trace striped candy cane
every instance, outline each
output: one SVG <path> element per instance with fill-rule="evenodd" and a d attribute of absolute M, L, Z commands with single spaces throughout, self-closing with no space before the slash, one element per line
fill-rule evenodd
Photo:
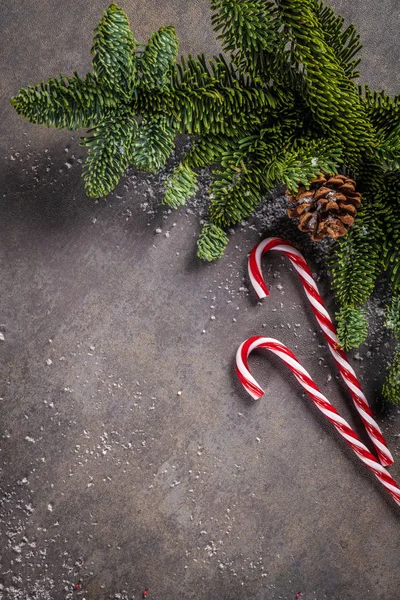
<path fill-rule="evenodd" d="M 241 382 L 250 395 L 255 399 L 260 398 L 265 393 L 251 374 L 248 367 L 248 355 L 257 348 L 266 348 L 278 356 L 285 362 L 320 410 L 334 426 L 359 458 L 370 469 L 399 505 L 400 505 L 400 489 L 396 482 L 389 473 L 376 459 L 358 437 L 347 422 L 340 415 L 336 409 L 321 392 L 306 370 L 300 364 L 293 353 L 278 340 L 260 336 L 250 338 L 240 345 L 236 355 L 236 372 Z"/>
<path fill-rule="evenodd" d="M 315 315 L 328 343 L 331 352 L 340 371 L 342 377 L 349 390 L 355 406 L 374 445 L 381 464 L 387 467 L 393 463 L 393 459 L 379 426 L 375 420 L 366 398 L 362 391 L 360 383 L 343 350 L 340 346 L 335 327 L 329 315 L 324 306 L 316 284 L 309 268 L 302 254 L 293 247 L 291 243 L 279 238 L 267 238 L 254 247 L 249 258 L 248 268 L 250 279 L 259 299 L 266 297 L 269 293 L 261 272 L 261 261 L 263 254 L 270 250 L 280 251 L 287 255 L 299 275 Z"/>

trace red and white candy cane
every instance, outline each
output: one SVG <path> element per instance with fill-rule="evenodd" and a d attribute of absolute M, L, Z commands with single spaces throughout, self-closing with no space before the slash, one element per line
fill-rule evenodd
<path fill-rule="evenodd" d="M 337 364 L 343 379 L 349 390 L 355 406 L 374 445 L 381 464 L 387 467 L 393 463 L 393 459 L 379 426 L 375 420 L 366 398 L 362 391 L 360 383 L 343 350 L 340 346 L 335 327 L 329 315 L 324 306 L 316 284 L 309 268 L 303 256 L 291 243 L 279 238 L 267 238 L 254 247 L 249 257 L 248 268 L 251 282 L 259 299 L 266 297 L 269 293 L 261 272 L 261 261 L 263 254 L 270 250 L 281 251 L 288 257 L 299 275 L 315 315 L 328 343 L 331 352 Z"/>
<path fill-rule="evenodd" d="M 248 367 L 248 356 L 254 350 L 260 348 L 266 348 L 281 358 L 288 366 L 320 410 L 335 427 L 359 458 L 370 469 L 399 505 L 400 505 L 400 488 L 396 482 L 389 473 L 376 459 L 358 437 L 347 422 L 340 415 L 336 409 L 321 392 L 306 370 L 302 366 L 292 352 L 278 340 L 260 336 L 250 338 L 240 345 L 236 355 L 236 371 L 241 382 L 250 395 L 256 400 L 265 394 L 263 390 L 251 374 Z"/>

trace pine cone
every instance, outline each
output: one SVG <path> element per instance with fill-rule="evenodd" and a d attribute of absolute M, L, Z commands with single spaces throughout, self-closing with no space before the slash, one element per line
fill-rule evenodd
<path fill-rule="evenodd" d="M 297 218 L 300 222 L 298 227 L 302 231 L 312 233 L 312 239 L 317 242 L 329 235 L 333 238 L 337 238 L 346 234 L 349 228 L 354 222 L 357 212 L 361 205 L 361 194 L 355 191 L 356 182 L 344 175 L 337 174 L 333 176 L 322 174 L 317 178 L 312 180 L 310 184 L 310 189 L 306 190 L 305 186 L 300 186 L 296 195 L 288 193 L 288 198 L 292 205 L 288 210 L 288 217 Z"/>

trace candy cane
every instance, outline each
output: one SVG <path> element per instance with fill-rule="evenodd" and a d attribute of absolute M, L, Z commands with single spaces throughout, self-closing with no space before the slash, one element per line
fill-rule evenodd
<path fill-rule="evenodd" d="M 292 352 L 278 340 L 260 336 L 250 338 L 240 345 L 236 355 L 236 372 L 241 382 L 250 395 L 255 399 L 260 398 L 265 393 L 251 374 L 248 367 L 248 355 L 257 348 L 266 348 L 278 356 L 285 362 L 320 410 L 339 432 L 362 462 L 364 462 L 400 506 L 400 489 L 396 482 L 389 473 L 376 459 L 358 437 L 347 422 L 340 415 L 336 409 L 321 392 L 306 370 L 302 366 Z"/>
<path fill-rule="evenodd" d="M 366 398 L 362 391 L 361 386 L 353 369 L 349 363 L 337 337 L 335 326 L 324 306 L 316 284 L 309 268 L 302 254 L 293 247 L 291 243 L 279 238 L 267 238 L 254 247 L 249 258 L 248 267 L 250 279 L 259 299 L 266 297 L 269 293 L 261 272 L 261 263 L 262 255 L 270 250 L 280 251 L 287 255 L 299 275 L 315 315 L 328 343 L 331 352 L 340 371 L 342 377 L 349 390 L 355 406 L 374 445 L 381 464 L 387 467 L 393 463 L 393 459 L 379 426 L 375 420 Z"/>

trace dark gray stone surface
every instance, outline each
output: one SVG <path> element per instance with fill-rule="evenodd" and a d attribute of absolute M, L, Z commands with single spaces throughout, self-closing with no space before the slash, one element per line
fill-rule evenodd
<path fill-rule="evenodd" d="M 0 475 L 2 495 L 0 534 L 0 598 L 38 600 L 136 598 L 148 587 L 148 598 L 193 600 L 292 599 L 299 592 L 306 600 L 396 600 L 399 596 L 399 511 L 314 408 L 282 365 L 268 356 L 253 358 L 252 367 L 267 391 L 264 399 L 252 404 L 236 382 L 233 369 L 235 348 L 250 334 L 274 335 L 294 349 L 329 397 L 363 435 L 362 431 L 298 283 L 285 261 L 273 255 L 266 260 L 265 273 L 273 292 L 261 307 L 247 291 L 246 255 L 262 233 L 281 233 L 283 225 L 268 206 L 234 234 L 226 256 L 216 264 L 204 265 L 195 260 L 195 239 L 199 226 L 192 209 L 169 213 L 159 206 L 163 175 L 151 177 L 130 171 L 115 193 L 97 203 L 85 197 L 81 179 L 79 135 L 32 126 L 16 116 L 7 101 L 18 88 L 62 72 L 86 72 L 90 64 L 91 33 L 107 4 L 99 1 L 66 3 L 36 0 L 2 5 L 1 150 L 1 330 L 5 339 L 0 343 L 1 413 Z M 396 2 L 334 0 L 334 5 L 358 25 L 365 43 L 362 77 L 374 85 L 398 94 L 399 8 Z M 184 52 L 217 51 L 206 1 L 124 2 L 138 39 L 145 39 L 153 29 L 164 24 L 176 25 Z M 374 327 L 369 341 L 353 361 L 367 387 L 372 404 L 379 404 L 379 386 L 385 366 L 388 338 L 375 332 L 383 299 L 376 298 L 369 306 Z M 391 472 L 400 480 L 399 420 L 396 409 L 380 418 L 396 460 Z M 318 272 L 314 247 L 306 246 L 307 255 Z M 326 276 L 319 281 L 332 311 Z M 272 230 L 265 227 L 268 215 L 275 218 Z"/>

